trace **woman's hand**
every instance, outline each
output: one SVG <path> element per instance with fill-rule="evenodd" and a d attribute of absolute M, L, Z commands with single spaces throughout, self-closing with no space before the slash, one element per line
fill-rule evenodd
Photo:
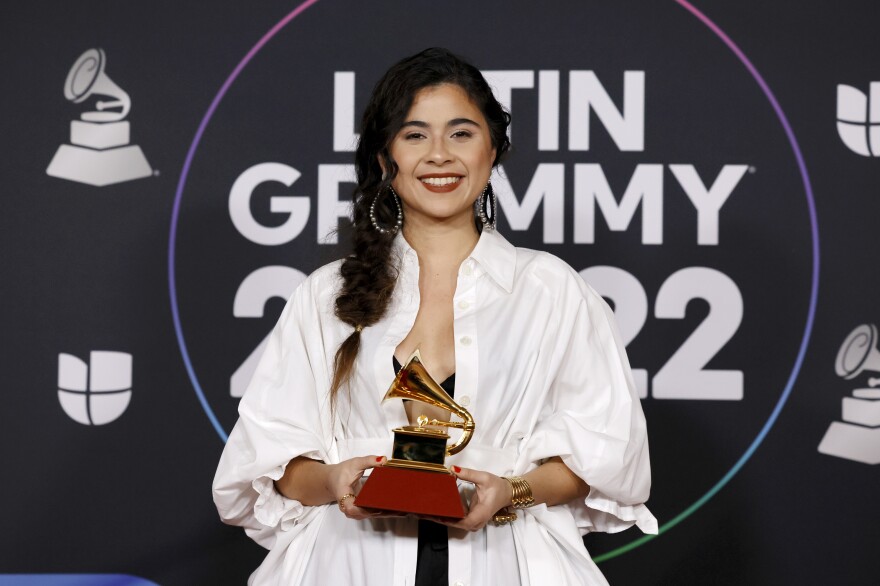
<path fill-rule="evenodd" d="M 488 472 L 452 466 L 452 470 L 457 478 L 475 484 L 475 490 L 474 495 L 471 500 L 470 509 L 465 518 L 454 522 L 447 520 L 433 519 L 451 527 L 473 531 L 478 531 L 484 528 L 487 524 L 499 510 L 511 505 L 512 489 L 509 482 L 502 478 Z"/>
<path fill-rule="evenodd" d="M 328 465 L 326 480 L 326 489 L 329 494 L 333 495 L 339 505 L 341 511 L 349 518 L 357 520 L 378 517 L 380 513 L 354 506 L 357 485 L 367 469 L 383 465 L 386 457 L 378 456 L 366 456 L 352 458 L 336 464 Z"/>

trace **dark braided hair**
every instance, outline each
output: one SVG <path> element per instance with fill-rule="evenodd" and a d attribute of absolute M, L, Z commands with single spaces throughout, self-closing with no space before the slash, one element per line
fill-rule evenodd
<path fill-rule="evenodd" d="M 376 85 L 363 115 L 360 138 L 355 157 L 358 186 L 354 196 L 353 219 L 353 253 L 345 259 L 339 270 L 344 283 L 335 303 L 335 313 L 340 320 L 354 327 L 355 331 L 342 343 L 336 353 L 331 391 L 331 405 L 335 405 L 336 394 L 351 377 L 360 344 L 360 330 L 375 324 L 384 316 L 393 292 L 397 275 L 390 255 L 394 234 L 391 230 L 383 234 L 371 225 L 370 208 L 376 198 L 375 215 L 378 225 L 391 228 L 397 221 L 397 208 L 387 191 L 399 169 L 390 152 L 390 145 L 401 128 L 419 90 L 444 84 L 453 84 L 462 88 L 485 117 L 496 153 L 492 166 L 497 166 L 510 145 L 507 133 L 510 117 L 493 95 L 491 89 L 477 68 L 445 49 L 431 48 L 404 59 L 390 68 Z M 387 172 L 383 172 L 381 159 Z"/>

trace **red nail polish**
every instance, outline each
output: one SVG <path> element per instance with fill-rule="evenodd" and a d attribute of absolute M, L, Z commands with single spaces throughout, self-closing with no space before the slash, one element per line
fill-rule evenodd
<path fill-rule="evenodd" d="M 382 461 L 382 457 L 377 457 L 376 460 L 376 462 L 380 462 Z"/>
<path fill-rule="evenodd" d="M 453 469 L 456 473 L 460 473 L 461 472 L 461 468 L 457 466 L 453 466 Z"/>

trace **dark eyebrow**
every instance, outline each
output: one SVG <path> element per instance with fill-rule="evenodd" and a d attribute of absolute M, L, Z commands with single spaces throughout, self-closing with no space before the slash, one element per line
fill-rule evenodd
<path fill-rule="evenodd" d="M 476 122 L 467 118 L 456 118 L 449 121 L 446 126 L 450 127 L 462 125 L 471 125 L 477 127 L 481 126 Z M 405 121 L 401 128 L 413 127 L 422 128 L 429 128 L 429 124 L 423 121 L 416 120 Z"/>
<path fill-rule="evenodd" d="M 447 123 L 447 127 L 462 125 L 472 125 L 477 127 L 481 126 L 476 122 L 467 118 L 457 118 L 451 120 Z"/>

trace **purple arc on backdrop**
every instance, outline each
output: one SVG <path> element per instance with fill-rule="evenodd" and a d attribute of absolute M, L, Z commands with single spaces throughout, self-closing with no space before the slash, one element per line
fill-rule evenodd
<path fill-rule="evenodd" d="M 202 407 L 223 442 L 227 441 L 228 435 L 220 423 L 209 403 L 199 382 L 190 358 L 184 336 L 177 299 L 175 258 L 176 248 L 176 235 L 182 198 L 191 165 L 203 135 L 217 108 L 232 85 L 249 62 L 256 56 L 266 43 L 270 40 L 289 23 L 319 0 L 306 0 L 289 13 L 271 28 L 248 52 L 229 75 L 212 101 L 201 121 L 186 156 L 176 190 L 171 219 L 168 254 L 168 278 L 172 316 L 176 337 L 187 373 Z"/>
<path fill-rule="evenodd" d="M 809 307 L 798 354 L 783 391 L 774 408 L 758 434 L 743 454 L 724 476 L 700 498 L 672 519 L 660 526 L 658 535 L 646 535 L 620 547 L 593 558 L 598 563 L 611 559 L 632 550 L 665 533 L 702 507 L 732 479 L 752 456 L 769 433 L 790 396 L 801 369 L 811 336 L 817 310 L 819 278 L 819 241 L 818 222 L 813 193 L 806 166 L 799 145 L 789 122 L 770 88 L 750 60 L 721 28 L 686 0 L 674 1 L 687 10 L 715 34 L 734 54 L 746 68 L 767 98 L 782 126 L 796 160 L 805 192 L 810 222 L 812 246 L 812 272 Z M 170 300 L 175 333 L 185 368 L 201 405 L 220 438 L 225 442 L 228 436 L 206 398 L 192 364 L 184 337 L 177 298 L 175 268 L 176 235 L 182 198 L 191 166 L 204 132 L 227 92 L 243 70 L 267 43 L 293 20 L 319 0 L 306 0 L 289 13 L 269 30 L 251 49 L 230 74 L 212 101 L 201 121 L 186 156 L 176 190 L 171 219 L 168 255 L 168 273 Z"/>
<path fill-rule="evenodd" d="M 661 525 L 657 535 L 645 535 L 629 543 L 594 558 L 597 563 L 616 557 L 650 541 L 669 530 L 697 511 L 721 490 L 741 469 L 752 456 L 769 433 L 790 396 L 802 366 L 811 336 L 817 310 L 820 263 L 818 221 L 812 188 L 805 162 L 793 130 L 781 107 L 766 82 L 756 68 L 744 53 L 722 29 L 687 0 L 674 0 L 706 26 L 731 50 L 752 76 L 771 105 L 783 128 L 796 160 L 804 188 L 810 221 L 812 246 L 812 271 L 808 312 L 798 353 L 784 389 L 770 415 L 757 435 L 743 454 L 721 479 L 696 501 L 669 521 Z"/>

